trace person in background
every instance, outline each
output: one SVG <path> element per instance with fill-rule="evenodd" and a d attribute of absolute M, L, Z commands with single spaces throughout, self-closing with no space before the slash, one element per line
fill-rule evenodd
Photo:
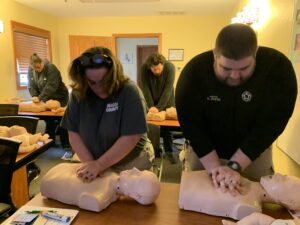
<path fill-rule="evenodd" d="M 28 88 L 30 93 L 32 97 L 32 102 L 38 102 L 42 101 L 45 102 L 51 99 L 59 101 L 62 107 L 66 106 L 68 101 L 68 90 L 64 83 L 63 84 L 62 78 L 60 72 L 55 65 L 51 63 L 46 59 L 42 60 L 35 52 L 30 58 L 30 65 L 28 73 L 28 81 L 29 83 Z"/>
<path fill-rule="evenodd" d="M 80 56 L 72 61 L 70 66 L 69 73 L 71 81 L 72 93 L 61 124 L 64 127 L 68 130 L 71 147 L 78 156 L 82 164 L 77 171 L 77 176 L 85 182 L 90 182 L 109 168 L 120 171 L 135 167 L 140 170 L 149 169 L 152 165 L 151 161 L 154 157 L 154 153 L 152 145 L 147 136 L 146 113 L 146 106 L 144 98 L 141 92 L 134 82 L 125 77 L 121 63 L 112 53 L 109 49 L 102 47 L 94 47 L 87 50 Z"/>
<path fill-rule="evenodd" d="M 158 53 L 153 53 L 147 58 L 146 62 L 142 65 L 141 70 L 141 87 L 146 100 L 149 111 L 153 113 L 157 113 L 171 107 L 175 107 L 174 91 L 175 69 L 174 65 L 170 62 L 166 60 L 164 56 Z M 163 139 L 163 144 L 167 159 L 173 164 L 178 162 L 172 153 L 173 149 L 172 147 L 173 145 L 172 136 L 170 130 L 166 127 L 161 127 L 161 135 Z"/>
<path fill-rule="evenodd" d="M 42 59 L 35 53 L 30 56 L 30 66 L 28 72 L 28 89 L 30 93 L 33 102 L 37 103 L 41 101 L 45 102 L 51 99 L 59 101 L 62 107 L 66 106 L 68 102 L 69 95 L 68 90 L 62 80 L 61 74 L 57 67 L 46 59 Z M 51 139 L 55 140 L 55 135 L 57 127 L 60 121 L 56 121 L 52 119 L 45 119 L 46 125 L 46 131 L 49 135 Z M 61 143 L 63 148 L 69 148 L 69 144 L 68 140 L 67 131 L 59 128 Z"/>
<path fill-rule="evenodd" d="M 195 56 L 184 68 L 179 78 L 176 89 L 176 105 L 179 122 L 184 134 L 191 144 L 185 155 L 186 166 L 192 169 L 205 169 L 211 175 L 215 186 L 234 192 L 239 191 L 240 181 L 240 173 L 252 180 L 258 180 L 261 176 L 273 173 L 271 145 L 283 131 L 294 109 L 297 92 L 297 84 L 294 69 L 289 59 L 279 51 L 268 47 L 258 47 L 256 33 L 250 26 L 242 24 L 233 24 L 223 27 L 217 37 L 214 49 Z M 192 162 L 196 163 L 193 165 L 187 165 Z"/>

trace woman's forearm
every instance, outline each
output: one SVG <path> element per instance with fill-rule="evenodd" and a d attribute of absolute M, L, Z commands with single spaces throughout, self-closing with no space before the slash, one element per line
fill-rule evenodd
<path fill-rule="evenodd" d="M 102 155 L 97 161 L 101 166 L 102 170 L 104 170 L 110 167 L 118 162 L 131 152 L 134 148 L 140 139 L 142 135 L 143 134 L 136 134 L 138 135 L 122 136 L 116 140 L 118 141 L 113 144 L 111 148 L 107 150 L 107 152 Z"/>
<path fill-rule="evenodd" d="M 69 140 L 72 147 L 72 149 L 78 156 L 82 163 L 83 162 L 94 160 L 92 155 L 83 142 L 79 134 L 75 132 L 69 131 L 68 130 L 69 136 Z"/>

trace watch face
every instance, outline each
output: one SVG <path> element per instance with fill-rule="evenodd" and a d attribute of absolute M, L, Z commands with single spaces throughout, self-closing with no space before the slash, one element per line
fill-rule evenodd
<path fill-rule="evenodd" d="M 229 167 L 234 170 L 239 172 L 240 170 L 241 172 L 241 167 L 237 162 L 233 161 L 229 161 L 227 165 Z"/>
<path fill-rule="evenodd" d="M 232 166 L 233 169 L 237 170 L 238 169 L 238 165 L 235 163 L 233 163 Z"/>

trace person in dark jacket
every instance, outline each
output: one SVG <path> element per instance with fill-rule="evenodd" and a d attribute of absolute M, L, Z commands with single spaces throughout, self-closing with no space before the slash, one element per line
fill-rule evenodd
<path fill-rule="evenodd" d="M 57 67 L 46 59 L 42 60 L 35 52 L 34 54 L 30 56 L 30 66 L 28 72 L 28 83 L 29 81 L 28 89 L 32 97 L 32 101 L 36 103 L 41 101 L 45 102 L 51 99 L 59 101 L 62 107 L 66 106 L 68 102 L 69 96 L 68 90 L 66 86 L 63 82 L 60 72 Z M 46 119 L 46 132 L 49 134 L 51 139 L 55 140 L 55 134 L 57 126 L 60 122 L 52 119 Z M 67 131 L 59 127 L 61 142 L 63 148 L 69 148 L 69 144 L 68 140 Z"/>
<path fill-rule="evenodd" d="M 45 102 L 51 99 L 59 101 L 62 107 L 66 106 L 68 99 L 69 93 L 68 95 L 68 90 L 64 83 L 63 84 L 62 78 L 60 72 L 54 64 L 50 63 L 47 59 L 43 60 L 35 53 L 30 57 L 30 65 L 28 73 L 28 81 L 29 83 L 28 88 L 30 93 L 32 97 L 32 102 L 37 102 L 41 101 Z"/>
<path fill-rule="evenodd" d="M 166 60 L 164 56 L 158 53 L 153 53 L 147 58 L 146 62 L 142 65 L 141 70 L 141 87 L 146 100 L 149 112 L 156 113 L 166 110 L 168 108 L 175 106 L 174 91 L 175 69 L 174 65 L 170 62 Z M 163 138 L 163 144 L 167 159 L 173 164 L 178 162 L 172 153 L 173 150 L 172 145 L 173 145 L 171 131 L 166 127 L 161 127 L 161 135 Z"/>
<path fill-rule="evenodd" d="M 196 56 L 187 63 L 179 77 L 176 89 L 176 107 L 181 128 L 186 138 L 190 141 L 191 147 L 186 152 L 186 165 L 190 169 L 206 169 L 208 173 L 212 175 L 212 179 L 215 185 L 229 191 L 239 191 L 240 183 L 240 173 L 252 180 L 259 180 L 261 176 L 273 173 L 272 164 L 271 145 L 283 131 L 294 109 L 297 92 L 297 82 L 293 67 L 289 59 L 283 54 L 275 49 L 257 46 L 257 38 L 255 32 L 250 26 L 242 24 L 232 24 L 223 28 L 217 36 L 214 50 L 208 51 Z"/>

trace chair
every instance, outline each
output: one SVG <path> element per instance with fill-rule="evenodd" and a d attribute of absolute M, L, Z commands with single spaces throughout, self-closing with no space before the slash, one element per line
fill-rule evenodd
<path fill-rule="evenodd" d="M 17 104 L 0 104 L 0 116 L 5 116 L 18 115 L 19 105 Z"/>
<path fill-rule="evenodd" d="M 9 127 L 14 125 L 18 125 L 26 128 L 27 132 L 33 134 L 37 133 L 36 132 L 37 126 L 39 119 L 35 117 L 25 116 L 4 116 L 0 117 L 0 126 L 7 126 Z M 40 173 L 40 169 L 38 167 L 34 162 L 36 160 L 33 160 L 33 161 L 27 164 L 28 178 L 28 183 L 29 185 L 31 181 L 38 177 Z"/>
<path fill-rule="evenodd" d="M 33 134 L 35 134 L 36 133 L 37 125 L 39 119 L 35 117 L 25 116 L 19 116 L 15 115 L 17 116 L 1 116 L 0 119 L 0 126 L 7 126 L 9 127 L 14 125 L 18 125 L 26 128 L 27 132 Z"/>
<path fill-rule="evenodd" d="M 160 126 L 153 124 L 147 124 L 148 128 L 148 137 L 150 140 L 153 146 L 155 153 L 155 157 L 152 163 L 152 170 L 158 177 L 160 181 L 161 179 L 163 167 L 163 154 L 162 149 L 160 145 Z"/>
<path fill-rule="evenodd" d="M 14 167 L 19 147 L 21 143 L 21 142 L 7 138 L 0 137 L 0 179 L 1 183 L 0 188 L 0 217 L 6 216 L 7 215 L 11 215 L 16 209 L 13 203 L 11 196 L 11 186 Z"/>
<path fill-rule="evenodd" d="M 151 123 L 147 124 L 148 128 L 148 137 L 151 141 L 154 148 L 155 153 L 155 157 L 159 157 L 161 153 L 160 142 L 160 125 L 150 124 Z"/>

